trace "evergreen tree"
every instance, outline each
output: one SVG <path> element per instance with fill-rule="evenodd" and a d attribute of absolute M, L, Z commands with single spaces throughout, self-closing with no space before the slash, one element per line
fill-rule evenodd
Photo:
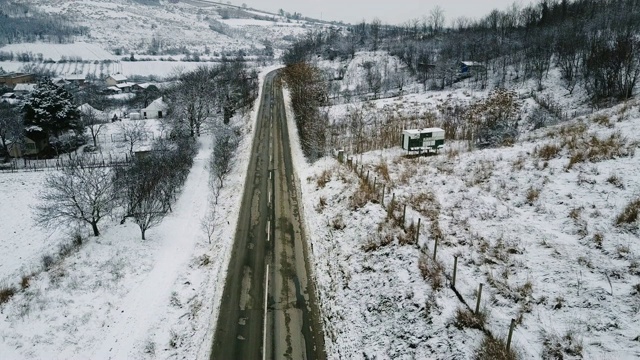
<path fill-rule="evenodd" d="M 58 87 L 48 80 L 39 82 L 36 89 L 32 94 L 23 109 L 25 126 L 38 126 L 44 131 L 51 135 L 59 136 L 63 131 L 80 128 L 80 114 L 73 102 L 72 95 L 62 87 Z"/>

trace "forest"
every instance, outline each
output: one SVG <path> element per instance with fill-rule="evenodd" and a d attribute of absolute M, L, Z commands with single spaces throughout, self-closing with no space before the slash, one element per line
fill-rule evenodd
<path fill-rule="evenodd" d="M 66 43 L 73 42 L 75 36 L 88 35 L 88 28 L 84 27 L 74 26 L 69 20 L 58 17 L 54 18 L 48 15 L 41 13 L 21 2 L 8 0 L 0 0 L 0 46 L 7 44 L 23 42 L 34 42 L 39 41 L 57 43 Z"/>

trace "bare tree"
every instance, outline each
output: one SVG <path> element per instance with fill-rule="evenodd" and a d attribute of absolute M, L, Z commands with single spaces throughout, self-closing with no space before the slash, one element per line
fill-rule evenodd
<path fill-rule="evenodd" d="M 94 147 L 97 147 L 97 138 L 100 132 L 102 131 L 106 124 L 106 119 L 101 119 L 95 109 L 88 107 L 82 111 L 81 118 L 82 125 L 88 129 L 92 138 Z"/>
<path fill-rule="evenodd" d="M 217 227 L 218 223 L 217 215 L 215 206 L 211 205 L 211 210 L 207 212 L 207 214 L 201 221 L 201 227 L 205 232 L 207 236 L 209 244 L 211 244 L 213 239 L 214 234 Z"/>
<path fill-rule="evenodd" d="M 0 105 L 0 139 L 2 147 L 8 160 L 9 154 L 8 144 L 11 143 L 15 144 L 20 141 L 23 136 L 24 128 L 22 118 L 17 110 L 10 104 L 3 102 Z"/>
<path fill-rule="evenodd" d="M 191 137 L 200 136 L 200 129 L 204 122 L 212 115 L 215 104 L 215 97 L 213 96 L 215 89 L 213 79 L 216 75 L 215 71 L 211 68 L 206 66 L 200 66 L 193 71 L 181 74 L 178 85 L 173 89 L 172 104 L 174 120 L 179 127 L 186 127 Z"/>
<path fill-rule="evenodd" d="M 444 10 L 439 6 L 437 6 L 431 10 L 430 13 L 429 17 L 429 21 L 432 27 L 434 33 L 438 33 L 441 32 L 444 26 L 445 22 L 445 17 Z"/>
<path fill-rule="evenodd" d="M 218 192 L 224 185 L 225 179 L 231 171 L 233 167 L 238 146 L 240 141 L 239 130 L 222 125 L 220 130 L 217 131 L 216 140 L 214 147 L 213 156 L 211 162 L 211 168 L 216 180 L 215 186 Z M 216 197 L 216 204 L 217 202 L 217 195 Z"/>
<path fill-rule="evenodd" d="M 89 224 L 93 231 L 94 237 L 99 235 L 98 223 L 105 217 L 111 214 L 115 206 L 115 197 L 110 168 L 92 167 L 84 165 L 81 159 L 74 159 L 64 167 L 60 173 L 53 173 L 46 178 L 44 190 L 41 195 L 42 203 L 37 207 L 36 220 L 41 226 L 53 226 L 66 224 L 70 221 Z"/>
<path fill-rule="evenodd" d="M 146 122 L 142 121 L 124 121 L 119 124 L 119 127 L 124 137 L 125 141 L 129 146 L 129 151 L 132 156 L 133 154 L 133 150 L 136 144 L 138 144 L 146 138 L 147 132 Z"/>

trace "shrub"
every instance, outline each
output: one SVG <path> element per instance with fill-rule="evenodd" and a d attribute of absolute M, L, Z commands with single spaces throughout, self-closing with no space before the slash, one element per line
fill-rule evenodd
<path fill-rule="evenodd" d="M 638 221 L 638 215 L 640 211 L 640 198 L 637 198 L 629 203 L 625 208 L 622 213 L 618 215 L 615 222 L 616 226 L 621 226 L 625 224 L 631 224 Z"/>
<path fill-rule="evenodd" d="M 21 279 L 20 285 L 23 290 L 28 288 L 30 286 L 31 276 L 32 275 L 24 275 Z"/>
<path fill-rule="evenodd" d="M 14 287 L 6 286 L 4 287 L 0 287 L 0 305 L 5 303 L 9 301 L 16 293 L 16 289 Z"/>
<path fill-rule="evenodd" d="M 321 196 L 320 195 L 318 206 L 317 204 L 316 210 L 318 213 L 322 213 L 327 203 L 326 198 L 327 197 Z"/>
<path fill-rule="evenodd" d="M 595 244 L 596 248 L 601 249 L 604 237 L 603 233 L 599 232 L 598 232 L 594 234 L 593 239 L 593 243 Z"/>
<path fill-rule="evenodd" d="M 482 312 L 482 311 L 476 314 L 468 309 L 463 307 L 458 307 L 455 314 L 454 325 L 459 329 L 469 328 L 481 330 L 483 329 L 486 322 L 486 313 Z"/>
<path fill-rule="evenodd" d="M 45 270 L 45 271 L 50 269 L 54 264 L 55 262 L 54 258 L 50 255 L 43 255 L 42 260 L 43 266 Z"/>
<path fill-rule="evenodd" d="M 506 344 L 505 340 L 500 338 L 496 338 L 490 335 L 485 335 L 482 342 L 480 346 L 476 351 L 474 358 L 477 360 L 516 360 L 519 358 L 516 352 L 512 349 L 508 351 L 506 349 Z"/>
<path fill-rule="evenodd" d="M 379 164 L 376 166 L 376 170 L 388 183 L 390 180 L 390 178 L 389 171 L 387 163 L 381 160 Z"/>
<path fill-rule="evenodd" d="M 346 226 L 346 225 L 341 214 L 337 216 L 332 221 L 332 225 L 335 230 L 343 230 Z"/>

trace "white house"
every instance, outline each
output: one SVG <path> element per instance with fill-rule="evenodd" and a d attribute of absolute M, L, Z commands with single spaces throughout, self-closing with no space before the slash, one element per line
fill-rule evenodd
<path fill-rule="evenodd" d="M 108 114 L 102 111 L 96 109 L 87 103 L 84 104 L 78 107 L 78 110 L 84 115 L 91 115 L 95 116 L 96 119 L 100 121 L 107 122 L 108 120 Z"/>
<path fill-rule="evenodd" d="M 136 83 L 124 82 L 116 85 L 114 86 L 118 88 L 123 92 L 131 92 L 132 89 L 135 84 Z"/>
<path fill-rule="evenodd" d="M 114 74 L 107 77 L 106 81 L 107 85 L 111 86 L 115 86 L 119 84 L 126 83 L 127 81 L 127 77 L 119 73 L 118 74 Z"/>
<path fill-rule="evenodd" d="M 13 90 L 13 92 L 17 95 L 24 95 L 29 94 L 35 90 L 37 85 L 38 84 L 16 84 L 16 85 Z"/>
<path fill-rule="evenodd" d="M 141 117 L 144 119 L 148 119 L 163 118 L 166 114 L 167 108 L 168 110 L 168 105 L 164 102 L 162 96 L 152 102 L 145 108 L 140 110 Z"/>

